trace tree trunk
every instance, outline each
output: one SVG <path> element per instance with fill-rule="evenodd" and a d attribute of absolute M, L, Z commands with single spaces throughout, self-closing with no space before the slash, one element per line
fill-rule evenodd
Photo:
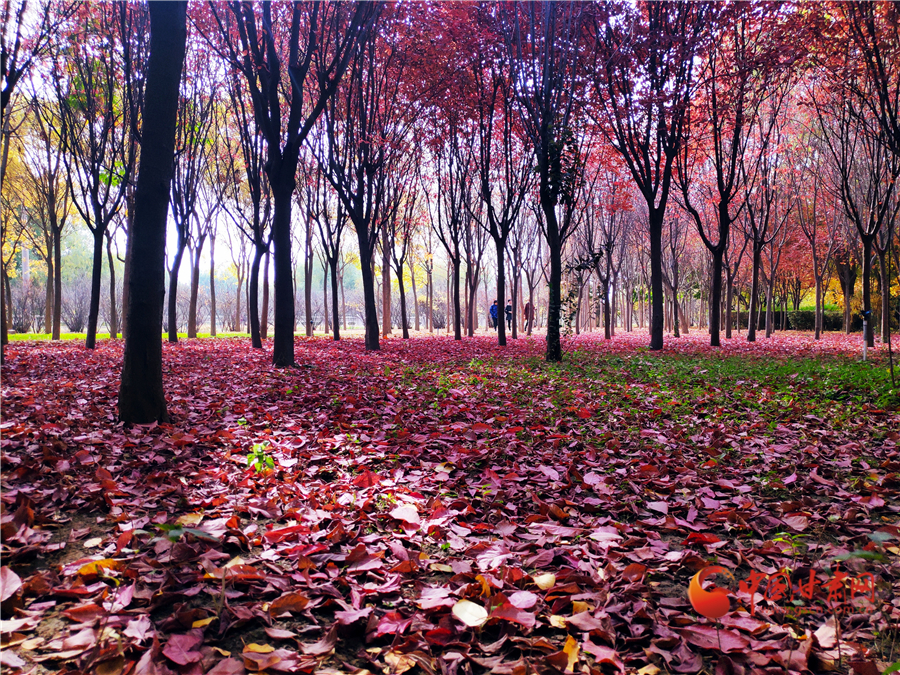
<path fill-rule="evenodd" d="M 374 276 L 372 270 L 372 256 L 370 252 L 366 226 L 357 227 L 357 230 L 364 297 L 365 339 L 365 346 L 367 350 L 380 350 L 379 331 L 375 293 Z"/>
<path fill-rule="evenodd" d="M 294 169 L 280 185 L 278 181 L 273 181 L 274 208 L 272 230 L 272 239 L 274 247 L 274 294 L 273 365 L 277 367 L 290 367 L 294 365 L 294 300 L 292 280 L 291 249 L 291 217 L 292 197 L 295 185 Z"/>
<path fill-rule="evenodd" d="M 269 269 L 270 255 L 268 251 L 264 254 L 263 270 L 262 307 L 260 315 L 260 337 L 263 341 L 268 338 L 269 297 Z"/>
<path fill-rule="evenodd" d="M 433 260 L 429 265 L 427 273 L 428 297 L 428 314 L 426 318 L 428 329 L 430 333 L 433 333 L 434 328 L 433 323 L 433 277 L 432 270 Z"/>
<path fill-rule="evenodd" d="M 53 289 L 54 269 L 52 251 L 48 251 L 47 257 L 45 261 L 47 265 L 47 277 L 45 285 L 45 306 L 43 328 L 43 332 L 50 334 L 52 319 Z"/>
<path fill-rule="evenodd" d="M 333 337 L 334 341 L 340 341 L 340 323 L 338 317 L 338 289 L 339 285 L 338 276 L 338 258 L 336 256 L 330 260 L 331 274 L 332 302 L 332 313 L 333 319 L 332 323 L 333 329 Z"/>
<path fill-rule="evenodd" d="M 462 340 L 462 324 L 460 290 L 460 263 L 458 255 L 452 263 L 452 286 L 451 290 L 452 294 L 454 333 L 454 340 Z"/>
<path fill-rule="evenodd" d="M 259 303 L 259 281 L 260 265 L 262 258 L 265 253 L 265 247 L 258 243 L 255 247 L 254 255 L 248 280 L 248 301 L 249 319 L 252 347 L 258 349 L 262 349 L 260 326 Z"/>
<path fill-rule="evenodd" d="M 720 346 L 721 303 L 722 287 L 723 252 L 712 253 L 712 266 L 711 295 L 709 305 L 709 324 L 710 342 L 711 346 Z"/>
<path fill-rule="evenodd" d="M 86 340 L 85 345 L 87 349 L 94 349 L 96 345 L 96 336 L 99 314 L 99 309 L 101 285 L 101 278 L 103 259 L 103 243 L 105 228 L 101 228 L 98 222 L 97 228 L 94 232 L 91 291 Z"/>
<path fill-rule="evenodd" d="M 312 303 L 312 285 L 313 263 L 313 256 L 311 240 L 312 236 L 311 223 L 311 218 L 308 218 L 307 225 L 307 237 L 305 249 L 304 266 L 304 291 L 305 313 L 305 335 L 310 338 L 313 334 L 312 313 L 311 301 Z"/>
<path fill-rule="evenodd" d="M 124 338 L 127 328 L 127 313 L 124 309 L 128 307 L 128 296 L 129 292 L 133 250 L 133 232 L 134 210 L 134 197 L 132 193 L 126 199 L 127 208 L 126 221 L 127 225 L 126 234 L 126 242 L 125 259 L 123 273 L 123 291 L 122 304 L 123 310 L 121 319 L 121 330 Z"/>
<path fill-rule="evenodd" d="M 766 338 L 770 338 L 773 331 L 773 316 L 774 284 L 775 282 L 774 273 L 771 274 L 772 278 L 767 285 L 766 294 L 766 303 L 765 328 Z"/>
<path fill-rule="evenodd" d="M 191 256 L 191 279 L 187 336 L 189 338 L 197 338 L 197 307 L 199 291 L 200 265 L 200 257 L 202 249 L 202 240 L 199 240 L 197 246 Z"/>
<path fill-rule="evenodd" d="M 107 237 L 107 253 L 110 276 L 109 284 L 110 302 L 110 316 L 109 335 L 110 339 L 116 339 L 118 336 L 118 316 L 116 304 L 116 288 L 114 259 L 111 245 L 112 241 L 111 237 Z"/>
<path fill-rule="evenodd" d="M 390 271 L 390 249 L 392 242 L 390 242 L 387 228 L 384 227 L 382 235 L 382 336 L 386 338 L 391 335 L 391 294 Z"/>
<path fill-rule="evenodd" d="M 185 248 L 185 244 L 179 244 L 174 258 L 172 267 L 169 273 L 168 317 L 168 341 L 171 343 L 177 343 L 178 339 L 177 334 L 177 299 L 178 273 Z"/>
<path fill-rule="evenodd" d="M 53 229 L 54 253 L 54 291 L 53 304 L 52 327 L 52 340 L 61 340 L 61 235 L 62 228 L 58 227 Z"/>
<path fill-rule="evenodd" d="M 500 241 L 495 239 L 495 243 L 497 259 L 497 291 L 498 313 L 498 345 L 502 346 L 506 346 L 507 342 L 506 335 L 505 309 L 506 305 L 506 285 L 505 262 L 504 258 L 505 250 L 505 242 Z"/>
<path fill-rule="evenodd" d="M 342 326 L 344 331 L 348 330 L 347 329 L 347 315 L 345 299 L 344 274 L 343 269 L 340 273 L 339 278 L 341 299 L 342 321 Z"/>
<path fill-rule="evenodd" d="M 890 282 L 886 251 L 877 250 L 878 259 L 879 259 L 881 306 L 881 336 L 883 343 L 887 343 L 889 339 L 890 305 Z"/>
<path fill-rule="evenodd" d="M 414 322 L 415 320 L 414 328 L 416 332 L 420 332 L 420 323 L 418 301 L 417 289 L 416 285 L 414 264 L 411 255 L 409 261 L 409 267 L 411 278 L 412 294 L 414 310 Z"/>
<path fill-rule="evenodd" d="M 401 321 L 402 339 L 409 339 L 408 323 L 407 316 L 408 316 L 407 309 L 402 265 L 399 265 L 396 271 L 399 289 L 401 310 Z"/>
<path fill-rule="evenodd" d="M 864 337 L 869 348 L 874 348 L 874 342 L 873 319 L 871 311 L 871 269 L 872 247 L 872 237 L 863 237 L 863 309 L 867 318 L 867 329 Z"/>
<path fill-rule="evenodd" d="M 754 243 L 753 251 L 751 283 L 747 341 L 752 342 L 756 341 L 757 321 L 752 320 L 756 315 L 758 310 L 759 294 L 759 280 L 761 256 L 761 249 Z"/>
<path fill-rule="evenodd" d="M 134 247 L 142 253 L 133 263 L 127 312 L 125 347 L 118 402 L 120 420 L 126 423 L 146 423 L 168 420 L 162 380 L 162 352 L 161 331 L 165 273 L 165 236 L 169 189 L 174 165 L 175 127 L 179 85 L 185 50 L 187 3 L 182 1 L 150 4 L 151 33 L 140 166 L 138 177 L 134 226 Z"/>
<path fill-rule="evenodd" d="M 241 332 L 241 328 L 242 324 L 241 319 L 241 291 L 243 279 L 243 276 L 242 272 L 238 274 L 236 296 L 236 303 L 234 321 L 234 330 L 237 332 Z"/>
<path fill-rule="evenodd" d="M 734 302 L 734 276 L 728 271 L 726 271 L 726 292 L 725 294 L 727 299 L 726 304 L 725 337 L 729 340 L 732 336 L 732 325 L 733 319 L 732 315 Z M 739 311 L 738 313 L 738 322 L 739 320 Z"/>
<path fill-rule="evenodd" d="M 215 240 L 215 234 L 210 234 L 210 324 L 210 333 L 214 338 L 217 334 L 216 319 L 216 302 L 215 279 L 215 260 L 214 256 Z"/>

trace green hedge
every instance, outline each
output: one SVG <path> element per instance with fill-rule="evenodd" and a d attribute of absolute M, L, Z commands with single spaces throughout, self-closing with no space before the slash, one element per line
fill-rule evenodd
<path fill-rule="evenodd" d="M 813 331 L 815 327 L 815 314 L 814 310 L 802 310 L 787 313 L 788 321 L 788 328 L 792 330 L 807 331 Z M 835 312 L 825 312 L 823 315 L 823 329 L 826 331 L 832 331 L 836 332 L 844 330 L 843 321 L 843 312 L 839 311 Z M 851 331 L 862 331 L 862 321 L 858 314 L 851 314 Z"/>

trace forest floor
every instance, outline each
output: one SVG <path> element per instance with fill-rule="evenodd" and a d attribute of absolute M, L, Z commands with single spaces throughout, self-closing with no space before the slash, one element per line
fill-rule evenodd
<path fill-rule="evenodd" d="M 164 378 L 172 423 L 125 428 L 115 420 L 122 343 L 105 341 L 92 353 L 76 343 L 10 343 L 2 368 L 1 664 L 5 672 L 93 672 L 101 675 L 283 673 L 655 673 L 848 672 L 875 675 L 900 658 L 900 416 L 883 347 L 859 363 L 859 336 L 784 334 L 749 344 L 740 336 L 710 350 L 705 333 L 667 339 L 663 353 L 648 352 L 646 334 L 570 337 L 562 365 L 543 362 L 543 340 L 532 336 L 500 349 L 491 337 L 388 339 L 379 353 L 366 353 L 361 340 L 297 339 L 297 368 L 276 371 L 270 364 L 271 345 L 254 351 L 246 339 L 189 340 L 164 347 Z M 728 590 L 732 610 L 716 622 L 697 614 L 685 595 L 692 576 L 711 563 L 730 570 L 709 580 Z"/>

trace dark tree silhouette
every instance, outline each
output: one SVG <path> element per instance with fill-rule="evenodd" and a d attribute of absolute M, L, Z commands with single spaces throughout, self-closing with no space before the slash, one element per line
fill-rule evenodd
<path fill-rule="evenodd" d="M 165 233 L 170 185 L 174 168 L 175 134 L 179 87 L 185 52 L 187 2 L 182 2 L 150 3 L 151 30 L 150 53 L 145 98 L 145 115 L 141 145 L 141 157 L 135 197 L 134 248 L 142 253 L 133 259 L 128 299 L 124 357 L 118 401 L 119 419 L 127 423 L 146 423 L 168 420 L 162 377 L 162 314 L 165 289 Z"/>

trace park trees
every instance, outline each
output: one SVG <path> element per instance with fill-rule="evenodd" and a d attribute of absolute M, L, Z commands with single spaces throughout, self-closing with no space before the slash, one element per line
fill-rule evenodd
<path fill-rule="evenodd" d="M 601 128 L 605 129 L 611 145 L 620 153 L 647 206 L 649 223 L 652 308 L 650 349 L 659 350 L 663 345 L 663 322 L 662 229 L 672 185 L 676 159 L 681 149 L 687 127 L 687 115 L 694 88 L 694 67 L 695 55 L 702 40 L 708 37 L 709 6 L 704 3 L 645 2 L 633 6 L 610 2 L 596 5 L 589 25 L 595 44 L 598 63 L 594 78 L 594 115 Z"/>
<path fill-rule="evenodd" d="M 271 186 L 274 206 L 272 232 L 275 268 L 275 319 L 273 335 L 273 364 L 281 367 L 294 365 L 293 343 L 294 311 L 291 252 L 291 210 L 301 145 L 334 94 L 353 56 L 367 40 L 372 23 L 381 11 L 380 2 L 330 3 L 315 1 L 278 5 L 250 2 L 228 2 L 227 10 L 214 3 L 209 5 L 218 32 L 220 53 L 246 81 L 256 125 L 266 142 L 265 171 Z"/>
<path fill-rule="evenodd" d="M 164 292 L 165 227 L 169 192 L 173 171 L 179 84 L 185 54 L 187 2 L 153 3 L 150 8 L 151 29 L 146 95 L 147 114 L 144 122 L 139 173 L 135 197 L 134 247 L 142 253 L 134 258 L 129 282 L 131 287 L 128 297 L 124 355 L 118 400 L 119 419 L 127 423 L 145 423 L 168 420 L 162 377 L 161 323 Z"/>

